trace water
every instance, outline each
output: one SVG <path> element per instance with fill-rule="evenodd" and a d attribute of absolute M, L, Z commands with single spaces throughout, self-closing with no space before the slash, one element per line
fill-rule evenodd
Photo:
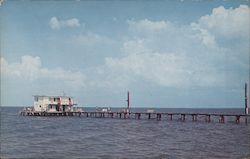
<path fill-rule="evenodd" d="M 167 120 L 162 121 L 150 120 L 134 120 L 99 118 L 67 117 L 24 117 L 18 115 L 20 108 L 1 107 L 1 158 L 108 158 L 126 158 L 130 159 L 135 158 L 168 158 L 172 159 L 187 158 L 243 158 L 250 157 L 250 125 L 245 125 L 244 123 L 238 124 L 228 121 L 224 124 L 216 122 L 208 123 L 203 121 L 193 122 L 190 120 L 183 122 L 176 120 L 171 121 Z M 159 109 L 156 111 L 171 112 L 178 112 L 182 111 L 189 112 L 221 112 L 242 113 L 241 109 L 199 109 Z M 145 111 L 142 109 L 137 109 L 137 111 Z"/>

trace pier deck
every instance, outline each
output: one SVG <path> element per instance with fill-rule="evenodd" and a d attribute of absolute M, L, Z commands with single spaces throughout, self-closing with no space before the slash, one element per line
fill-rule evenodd
<path fill-rule="evenodd" d="M 221 114 L 215 113 L 162 113 L 164 112 L 160 113 L 154 112 L 156 113 L 140 112 L 129 112 L 131 113 L 125 112 L 94 112 L 96 111 L 91 112 L 81 111 L 83 112 L 76 111 L 78 112 L 44 112 L 26 111 L 22 111 L 21 110 L 20 115 L 25 116 L 74 116 L 90 118 L 108 118 L 129 119 L 138 119 L 138 120 L 142 119 L 163 120 L 178 120 L 183 121 L 190 120 L 196 122 L 194 121 L 202 120 L 206 122 L 218 121 L 220 123 L 225 123 L 227 118 L 233 119 L 237 124 L 243 121 L 247 124 L 250 119 L 250 115 L 242 114 L 225 114 L 219 113 Z"/>

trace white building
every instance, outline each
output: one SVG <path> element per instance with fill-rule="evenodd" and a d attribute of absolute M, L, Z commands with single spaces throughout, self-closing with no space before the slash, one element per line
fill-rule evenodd
<path fill-rule="evenodd" d="M 34 111 L 39 111 L 56 112 L 67 112 L 72 111 L 72 109 L 73 105 L 77 105 L 73 103 L 73 101 L 72 97 L 66 96 L 45 96 L 35 95 L 34 98 Z"/>

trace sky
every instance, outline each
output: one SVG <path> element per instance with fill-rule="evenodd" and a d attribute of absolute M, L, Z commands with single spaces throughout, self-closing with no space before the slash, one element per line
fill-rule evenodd
<path fill-rule="evenodd" d="M 249 83 L 249 50 L 250 11 L 248 0 L 215 0 L 211 1 L 203 0 L 161 0 L 157 1 L 151 0 L 144 1 L 140 0 L 134 1 L 127 0 L 121 1 L 108 0 L 102 1 L 97 0 L 89 1 L 84 0 L 68 1 L 51 1 L 45 0 L 35 1 L 29 0 L 11 1 L 6 0 L 0 5 L 1 60 L 1 106 L 29 106 L 33 104 L 33 95 L 65 95 L 73 96 L 78 106 L 91 107 L 101 106 L 122 107 L 126 106 L 127 91 L 130 91 L 131 107 L 192 108 L 244 108 L 244 86 L 245 82 Z"/>

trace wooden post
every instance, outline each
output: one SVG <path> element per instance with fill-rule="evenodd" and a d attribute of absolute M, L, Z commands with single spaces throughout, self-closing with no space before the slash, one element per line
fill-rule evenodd
<path fill-rule="evenodd" d="M 224 115 L 220 115 L 220 123 L 224 123 L 225 122 L 224 117 Z"/>
<path fill-rule="evenodd" d="M 206 120 L 207 122 L 211 122 L 211 117 L 210 116 L 212 115 L 208 114 L 210 115 L 206 115 Z"/>
<path fill-rule="evenodd" d="M 240 116 L 238 114 L 236 117 L 236 123 L 239 124 L 240 122 Z"/>
<path fill-rule="evenodd" d="M 137 115 L 137 119 L 140 119 L 141 115 L 141 113 L 136 113 Z"/>
<path fill-rule="evenodd" d="M 185 114 L 181 114 L 181 120 L 184 121 L 185 121 Z"/>
<path fill-rule="evenodd" d="M 138 119 L 138 113 L 135 113 L 135 119 Z"/>
<path fill-rule="evenodd" d="M 159 113 L 157 113 L 157 120 L 161 120 L 161 114 Z"/>
<path fill-rule="evenodd" d="M 194 114 L 192 114 L 192 121 L 194 121 Z"/>

